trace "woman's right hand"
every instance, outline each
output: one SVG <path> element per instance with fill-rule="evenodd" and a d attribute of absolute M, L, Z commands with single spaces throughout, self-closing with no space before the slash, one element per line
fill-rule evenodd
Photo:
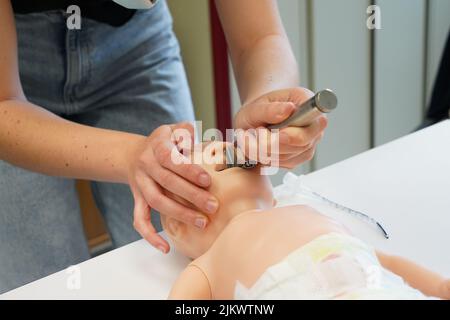
<path fill-rule="evenodd" d="M 207 216 L 198 212 L 211 214 L 218 210 L 218 200 L 205 189 L 210 185 L 211 179 L 208 173 L 198 165 L 182 163 L 183 154 L 178 151 L 177 143 L 174 138 L 174 131 L 180 129 L 189 134 L 191 140 L 189 145 L 193 145 L 194 129 L 188 122 L 174 125 L 164 125 L 154 130 L 150 136 L 142 140 L 131 153 L 129 160 L 128 181 L 135 201 L 134 210 L 134 227 L 144 239 L 164 253 L 168 252 L 170 248 L 168 243 L 158 234 L 151 222 L 150 215 L 150 209 L 152 208 L 163 214 L 169 215 L 183 222 L 194 225 L 200 228 L 204 228 L 208 221 Z M 164 194 L 164 189 L 186 200 L 200 210 L 196 211 L 181 204 L 171 199 Z"/>

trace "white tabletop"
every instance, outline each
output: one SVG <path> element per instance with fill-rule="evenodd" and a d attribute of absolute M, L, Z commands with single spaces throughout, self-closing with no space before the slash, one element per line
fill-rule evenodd
<path fill-rule="evenodd" d="M 439 124 L 305 176 L 306 184 L 315 191 L 335 201 L 370 215 L 381 222 L 392 237 L 387 241 L 374 228 L 352 216 L 323 204 L 312 202 L 311 205 L 343 222 L 358 236 L 380 249 L 407 257 L 450 277 L 450 251 L 447 247 L 450 243 L 450 120 Z M 91 299 L 95 298 L 116 299 L 165 299 L 173 282 L 188 260 L 176 253 L 163 255 L 141 240 L 80 264 L 80 288 L 69 290 L 67 285 L 70 275 L 66 271 L 62 271 L 2 295 L 0 299 Z M 305 202 L 304 198 L 300 197 L 288 201 L 280 200 L 281 204 Z"/>

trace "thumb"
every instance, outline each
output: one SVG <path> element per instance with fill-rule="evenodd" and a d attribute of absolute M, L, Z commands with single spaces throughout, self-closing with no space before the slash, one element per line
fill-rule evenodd
<path fill-rule="evenodd" d="M 264 103 L 252 103 L 247 105 L 241 109 L 237 117 L 236 123 L 236 127 L 246 129 L 251 128 L 264 127 L 270 124 L 276 124 L 281 122 L 288 118 L 295 110 L 295 105 L 291 102 L 266 102 Z"/>

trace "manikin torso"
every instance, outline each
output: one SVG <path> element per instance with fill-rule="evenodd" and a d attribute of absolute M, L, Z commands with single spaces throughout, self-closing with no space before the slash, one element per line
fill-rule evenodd
<path fill-rule="evenodd" d="M 250 289 L 270 267 L 278 264 L 294 252 L 319 237 L 328 234 L 349 234 L 348 230 L 342 225 L 309 207 L 301 205 L 275 208 L 271 185 L 268 177 L 261 175 L 259 167 L 249 170 L 238 168 L 222 170 L 227 166 L 222 162 L 218 164 L 202 164 L 203 168 L 209 172 L 212 180 L 209 191 L 219 199 L 220 206 L 218 211 L 208 216 L 208 223 L 204 230 L 180 221 L 166 214 L 161 214 L 161 222 L 174 247 L 181 253 L 195 260 L 181 274 L 173 286 L 169 298 L 182 299 L 233 299 L 237 282 Z M 376 257 L 384 268 L 404 277 L 416 288 L 428 295 L 446 298 L 450 298 L 450 282 L 441 276 L 400 257 L 386 255 L 376 251 Z M 225 143 L 213 142 L 202 146 L 200 150 L 194 150 L 193 155 L 224 158 Z M 416 297 L 404 284 L 396 283 L 397 297 L 402 299 Z M 168 194 L 175 200 L 190 206 L 186 201 L 174 195 Z"/>
<path fill-rule="evenodd" d="M 201 165 L 211 174 L 212 182 L 209 191 L 217 197 L 221 205 L 218 211 L 210 217 L 210 222 L 204 232 L 192 227 L 162 216 L 163 227 L 177 249 L 187 256 L 195 258 L 192 264 L 200 268 L 209 283 L 211 299 L 233 299 L 237 281 L 249 289 L 269 267 L 281 261 L 291 253 L 317 237 L 331 232 L 346 233 L 344 227 L 306 206 L 294 206 L 275 208 L 271 185 L 267 176 L 261 175 L 260 168 L 248 170 L 237 168 L 223 170 L 225 166 L 223 163 L 215 165 Z M 223 156 L 226 144 L 216 142 L 204 145 L 201 151 L 197 150 L 195 156 Z M 170 195 L 175 199 L 183 203 L 183 199 Z"/>
<path fill-rule="evenodd" d="M 290 207 L 275 208 L 267 210 L 258 210 L 246 212 L 234 217 L 225 228 L 209 250 L 192 262 L 204 271 L 209 282 L 213 299 L 233 299 L 236 281 L 238 281 L 249 289 L 269 267 L 281 261 L 293 251 L 321 235 L 333 232 L 347 233 L 343 226 L 308 207 L 302 206 L 288 206 Z"/>

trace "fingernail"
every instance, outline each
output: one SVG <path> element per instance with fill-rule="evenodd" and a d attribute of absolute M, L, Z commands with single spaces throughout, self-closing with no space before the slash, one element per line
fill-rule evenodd
<path fill-rule="evenodd" d="M 195 220 L 195 224 L 198 228 L 203 229 L 206 227 L 206 219 L 202 218 L 198 218 Z"/>
<path fill-rule="evenodd" d="M 210 178 L 208 174 L 204 173 L 202 173 L 201 175 L 200 173 L 198 180 L 201 185 L 207 187 L 205 186 L 209 186 L 210 182 Z"/>
<path fill-rule="evenodd" d="M 283 108 L 282 106 L 279 111 L 279 115 L 284 115 L 292 110 L 292 105 L 288 104 L 284 105 L 283 104 Z"/>
<path fill-rule="evenodd" d="M 286 118 L 295 108 L 296 107 L 292 104 L 286 104 L 288 105 L 284 105 L 281 109 L 280 107 L 280 112 L 278 113 L 278 117 L 281 117 Z"/>
<path fill-rule="evenodd" d="M 276 116 L 278 120 L 284 120 L 287 116 L 289 107 L 285 106 L 281 107 L 278 111 L 278 112 Z"/>
<path fill-rule="evenodd" d="M 325 117 L 323 117 L 319 120 L 322 127 L 326 127 L 328 123 L 327 118 Z"/>
<path fill-rule="evenodd" d="M 166 252 L 165 247 L 161 245 L 156 247 L 158 248 L 157 249 L 161 251 L 161 252 L 165 254 Z"/>
<path fill-rule="evenodd" d="M 279 137 L 280 143 L 287 144 L 289 143 L 290 139 L 290 138 L 288 134 L 284 132 L 280 132 Z"/>
<path fill-rule="evenodd" d="M 216 212 L 216 211 L 218 207 L 218 203 L 216 199 L 215 198 L 211 198 L 207 201 L 206 208 L 207 212 L 212 213 Z"/>

